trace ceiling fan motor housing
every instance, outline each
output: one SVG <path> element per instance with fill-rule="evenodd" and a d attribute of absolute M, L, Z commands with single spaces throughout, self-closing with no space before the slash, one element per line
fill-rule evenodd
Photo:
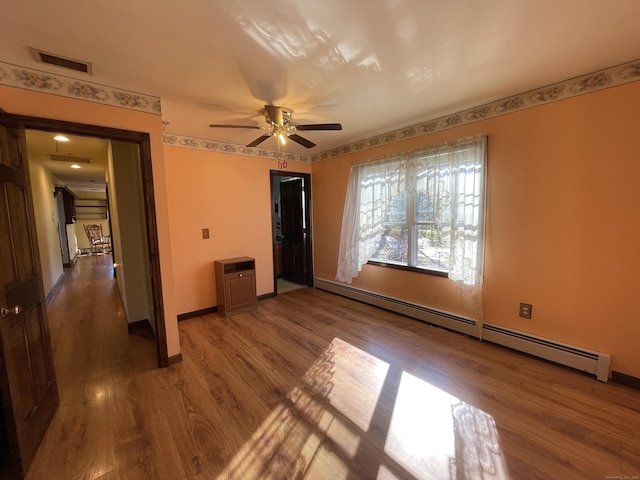
<path fill-rule="evenodd" d="M 268 138 L 275 136 L 279 138 L 284 143 L 284 138 L 289 138 L 299 144 L 307 148 L 313 148 L 316 144 L 296 134 L 297 130 L 342 130 L 342 125 L 338 123 L 324 124 L 294 125 L 291 118 L 294 112 L 292 108 L 272 105 L 265 105 L 260 112 L 264 115 L 268 128 L 251 125 L 233 125 L 211 124 L 210 127 L 219 128 L 235 128 L 268 129 L 271 130 L 247 145 L 247 147 L 255 147 Z"/>
<path fill-rule="evenodd" d="M 261 112 L 264 116 L 267 123 L 271 125 L 279 125 L 284 126 L 291 123 L 291 118 L 294 114 L 294 110 L 288 107 L 265 105 Z"/>

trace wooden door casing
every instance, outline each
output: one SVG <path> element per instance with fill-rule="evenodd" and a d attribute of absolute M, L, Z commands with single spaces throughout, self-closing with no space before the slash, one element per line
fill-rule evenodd
<path fill-rule="evenodd" d="M 9 445 L 8 455 L 1 459 L 0 472 L 4 478 L 22 478 L 28 467 L 45 433 L 58 405 L 58 398 L 37 246 L 33 209 L 29 184 L 24 130 L 14 123 L 9 115 L 0 114 L 0 139 L 0 306 L 8 307 L 0 321 L 0 385 L 2 398 L 3 430 L 0 434 Z"/>

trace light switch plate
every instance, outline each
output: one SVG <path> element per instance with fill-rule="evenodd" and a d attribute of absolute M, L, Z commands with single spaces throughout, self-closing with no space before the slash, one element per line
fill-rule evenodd
<path fill-rule="evenodd" d="M 210 237 L 210 233 L 208 228 L 203 228 L 202 231 L 202 238 L 205 239 L 209 239 Z"/>

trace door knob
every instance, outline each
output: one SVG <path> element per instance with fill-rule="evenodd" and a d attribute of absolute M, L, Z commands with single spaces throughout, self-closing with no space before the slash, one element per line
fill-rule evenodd
<path fill-rule="evenodd" d="M 19 316 L 22 312 L 22 308 L 20 305 L 16 305 L 12 308 L 8 308 L 7 306 L 0 307 L 0 316 L 1 318 L 5 318 L 10 314 L 14 314 L 12 315 Z"/>

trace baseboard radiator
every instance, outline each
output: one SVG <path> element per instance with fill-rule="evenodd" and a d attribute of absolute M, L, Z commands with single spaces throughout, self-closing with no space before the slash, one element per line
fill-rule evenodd
<path fill-rule="evenodd" d="M 575 346 L 569 345 L 488 323 L 484 323 L 482 327 L 482 339 L 494 343 L 556 363 L 595 375 L 598 380 L 607 382 L 610 374 L 610 355 L 583 349 Z M 316 277 L 314 287 L 385 309 L 473 337 L 479 338 L 478 326 L 476 320 L 452 314 L 395 298 L 386 296 L 340 283 Z"/>

